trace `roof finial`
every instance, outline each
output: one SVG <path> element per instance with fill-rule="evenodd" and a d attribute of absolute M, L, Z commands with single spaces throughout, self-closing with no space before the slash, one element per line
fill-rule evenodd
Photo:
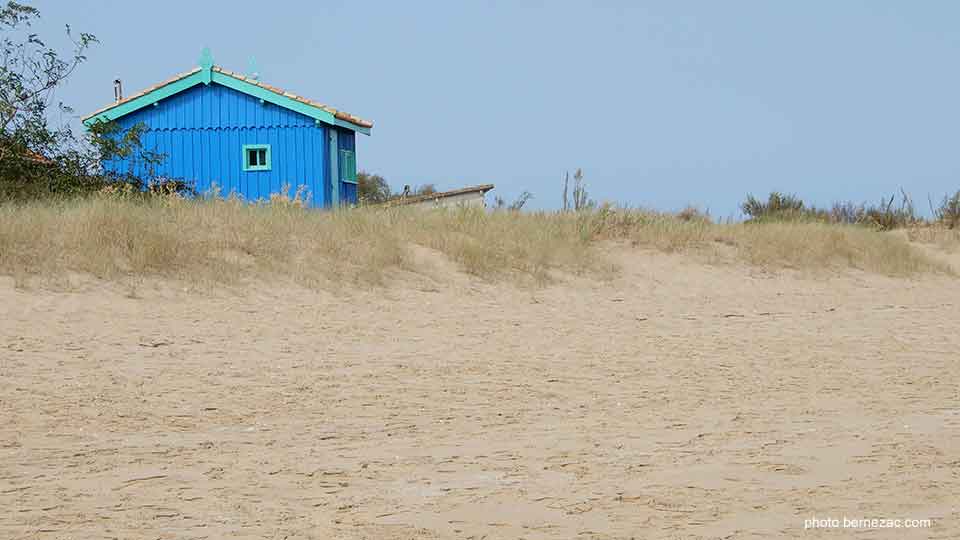
<path fill-rule="evenodd" d="M 251 78 L 255 80 L 259 80 L 260 75 L 257 67 L 257 63 L 255 57 L 251 56 L 248 63 L 248 74 Z"/>
<path fill-rule="evenodd" d="M 199 61 L 199 65 L 202 69 L 207 70 L 211 69 L 213 65 L 213 58 L 211 52 L 209 48 L 205 47 L 202 51 Z"/>

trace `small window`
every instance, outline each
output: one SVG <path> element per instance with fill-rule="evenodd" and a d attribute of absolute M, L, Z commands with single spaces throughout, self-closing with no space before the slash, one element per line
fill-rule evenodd
<path fill-rule="evenodd" d="M 246 171 L 262 171 L 271 169 L 271 164 L 270 145 L 243 145 L 243 169 Z"/>
<path fill-rule="evenodd" d="M 344 150 L 340 150 L 340 156 L 339 160 L 340 170 L 340 180 L 346 182 L 357 183 L 357 171 L 355 155 L 354 151 Z"/>

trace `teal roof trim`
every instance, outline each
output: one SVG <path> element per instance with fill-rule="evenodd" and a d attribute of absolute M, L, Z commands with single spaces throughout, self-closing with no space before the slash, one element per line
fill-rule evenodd
<path fill-rule="evenodd" d="M 190 74 L 166 84 L 157 87 L 132 99 L 123 102 L 113 107 L 104 109 L 82 119 L 83 125 L 89 126 L 95 123 L 111 121 L 158 102 L 163 99 L 188 89 L 199 84 L 203 83 L 204 71 L 195 71 Z"/>
<path fill-rule="evenodd" d="M 214 71 L 212 75 L 212 82 L 225 86 L 268 102 L 294 111 L 328 124 L 335 125 L 337 120 L 333 114 L 323 109 L 285 96 L 251 83 Z"/>
<path fill-rule="evenodd" d="M 335 124 L 337 126 L 342 127 L 367 135 L 371 135 L 371 129 L 366 127 L 360 126 L 339 118 L 334 118 Z"/>
<path fill-rule="evenodd" d="M 95 123 L 112 121 L 148 106 L 154 105 L 162 100 L 199 84 L 219 84 L 259 99 L 299 113 L 331 126 L 337 126 L 367 135 L 371 133 L 371 123 L 353 116 L 273 87 L 238 76 L 214 66 L 208 61 L 201 60 L 201 66 L 117 103 L 99 110 L 81 119 L 84 125 L 89 126 Z M 350 120 L 357 121 L 368 125 L 360 125 Z"/>

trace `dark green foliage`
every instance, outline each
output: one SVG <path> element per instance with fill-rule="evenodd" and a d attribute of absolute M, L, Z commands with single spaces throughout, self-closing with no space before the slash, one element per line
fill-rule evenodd
<path fill-rule="evenodd" d="M 93 35 L 85 33 L 75 36 L 68 25 L 65 32 L 74 46 L 69 53 L 63 54 L 49 47 L 35 34 L 29 32 L 31 25 L 39 16 L 37 9 L 10 1 L 0 9 L 0 48 L 3 54 L 0 69 L 0 200 L 24 200 L 50 196 L 70 196 L 91 192 L 113 183 L 130 184 L 149 193 L 148 184 L 164 185 L 168 191 L 173 185 L 183 192 L 184 182 L 165 180 L 148 182 L 128 174 L 118 175 L 102 175 L 100 164 L 106 158 L 127 158 L 132 165 L 145 164 L 148 171 L 164 157 L 145 150 L 139 142 L 147 126 L 140 124 L 123 133 L 112 123 L 97 124 L 80 137 L 75 136 L 67 125 L 51 126 L 48 121 L 55 90 L 63 84 L 78 66 L 86 60 L 86 51 L 98 41 Z M 72 110 L 61 102 L 56 105 L 61 113 L 72 114 Z"/>
<path fill-rule="evenodd" d="M 98 122 L 89 127 L 87 140 L 97 160 L 108 158 L 125 159 L 128 163 L 128 169 L 131 173 L 139 164 L 150 171 L 149 176 L 154 176 L 153 170 L 165 157 L 164 155 L 144 149 L 141 143 L 141 138 L 146 132 L 148 128 L 146 124 L 141 121 L 123 132 L 115 122 Z"/>
<path fill-rule="evenodd" d="M 82 33 L 75 37 L 67 26 L 66 32 L 74 47 L 68 55 L 62 56 L 55 50 L 49 47 L 35 34 L 29 32 L 30 26 L 39 16 L 39 12 L 34 8 L 10 1 L 0 9 L 0 48 L 3 52 L 0 67 L 0 199 L 34 197 L 53 190 L 69 190 L 75 183 L 71 178 L 71 174 L 87 165 L 81 152 L 77 151 L 74 137 L 68 126 L 53 127 L 48 124 L 47 115 L 53 104 L 54 90 L 66 80 L 78 65 L 85 61 L 85 51 L 97 41 L 93 35 Z M 73 112 L 60 102 L 57 106 L 62 113 Z"/>
<path fill-rule="evenodd" d="M 882 199 L 878 205 L 855 204 L 851 202 L 835 203 L 829 210 L 805 204 L 797 195 L 772 192 L 765 202 L 749 195 L 741 205 L 741 210 L 748 218 L 747 222 L 789 221 L 826 223 L 870 226 L 880 230 L 890 230 L 910 226 L 919 221 L 912 201 L 903 190 L 898 205 L 896 195 Z"/>
<path fill-rule="evenodd" d="M 766 201 L 762 201 L 749 194 L 746 199 L 741 205 L 741 210 L 752 221 L 777 220 L 792 220 L 804 217 L 804 202 L 796 196 L 791 194 L 784 194 L 777 192 L 771 192 Z"/>

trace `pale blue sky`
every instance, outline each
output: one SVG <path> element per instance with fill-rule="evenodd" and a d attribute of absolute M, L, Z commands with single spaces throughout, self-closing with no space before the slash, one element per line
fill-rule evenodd
<path fill-rule="evenodd" d="M 372 137 L 359 137 L 359 167 L 385 176 L 392 185 L 435 183 L 440 189 L 489 182 L 508 200 L 529 189 L 536 209 L 559 206 L 562 172 L 582 167 L 594 198 L 668 210 L 691 203 L 710 208 L 715 217 L 732 216 L 747 192 L 789 191 L 822 205 L 834 200 L 875 200 L 904 186 L 924 211 L 929 193 L 936 199 L 960 186 L 960 68 L 960 3 L 947 1 L 726 1 L 590 2 L 534 1 L 436 2 L 298 1 L 84 1 L 44 0 L 31 3 L 42 10 L 44 37 L 59 31 L 63 23 L 96 34 L 102 41 L 59 97 L 84 114 L 112 100 L 112 79 L 121 77 L 128 94 L 195 66 L 201 47 L 210 46 L 217 64 L 243 72 L 254 55 L 263 80 L 375 121 Z"/>

